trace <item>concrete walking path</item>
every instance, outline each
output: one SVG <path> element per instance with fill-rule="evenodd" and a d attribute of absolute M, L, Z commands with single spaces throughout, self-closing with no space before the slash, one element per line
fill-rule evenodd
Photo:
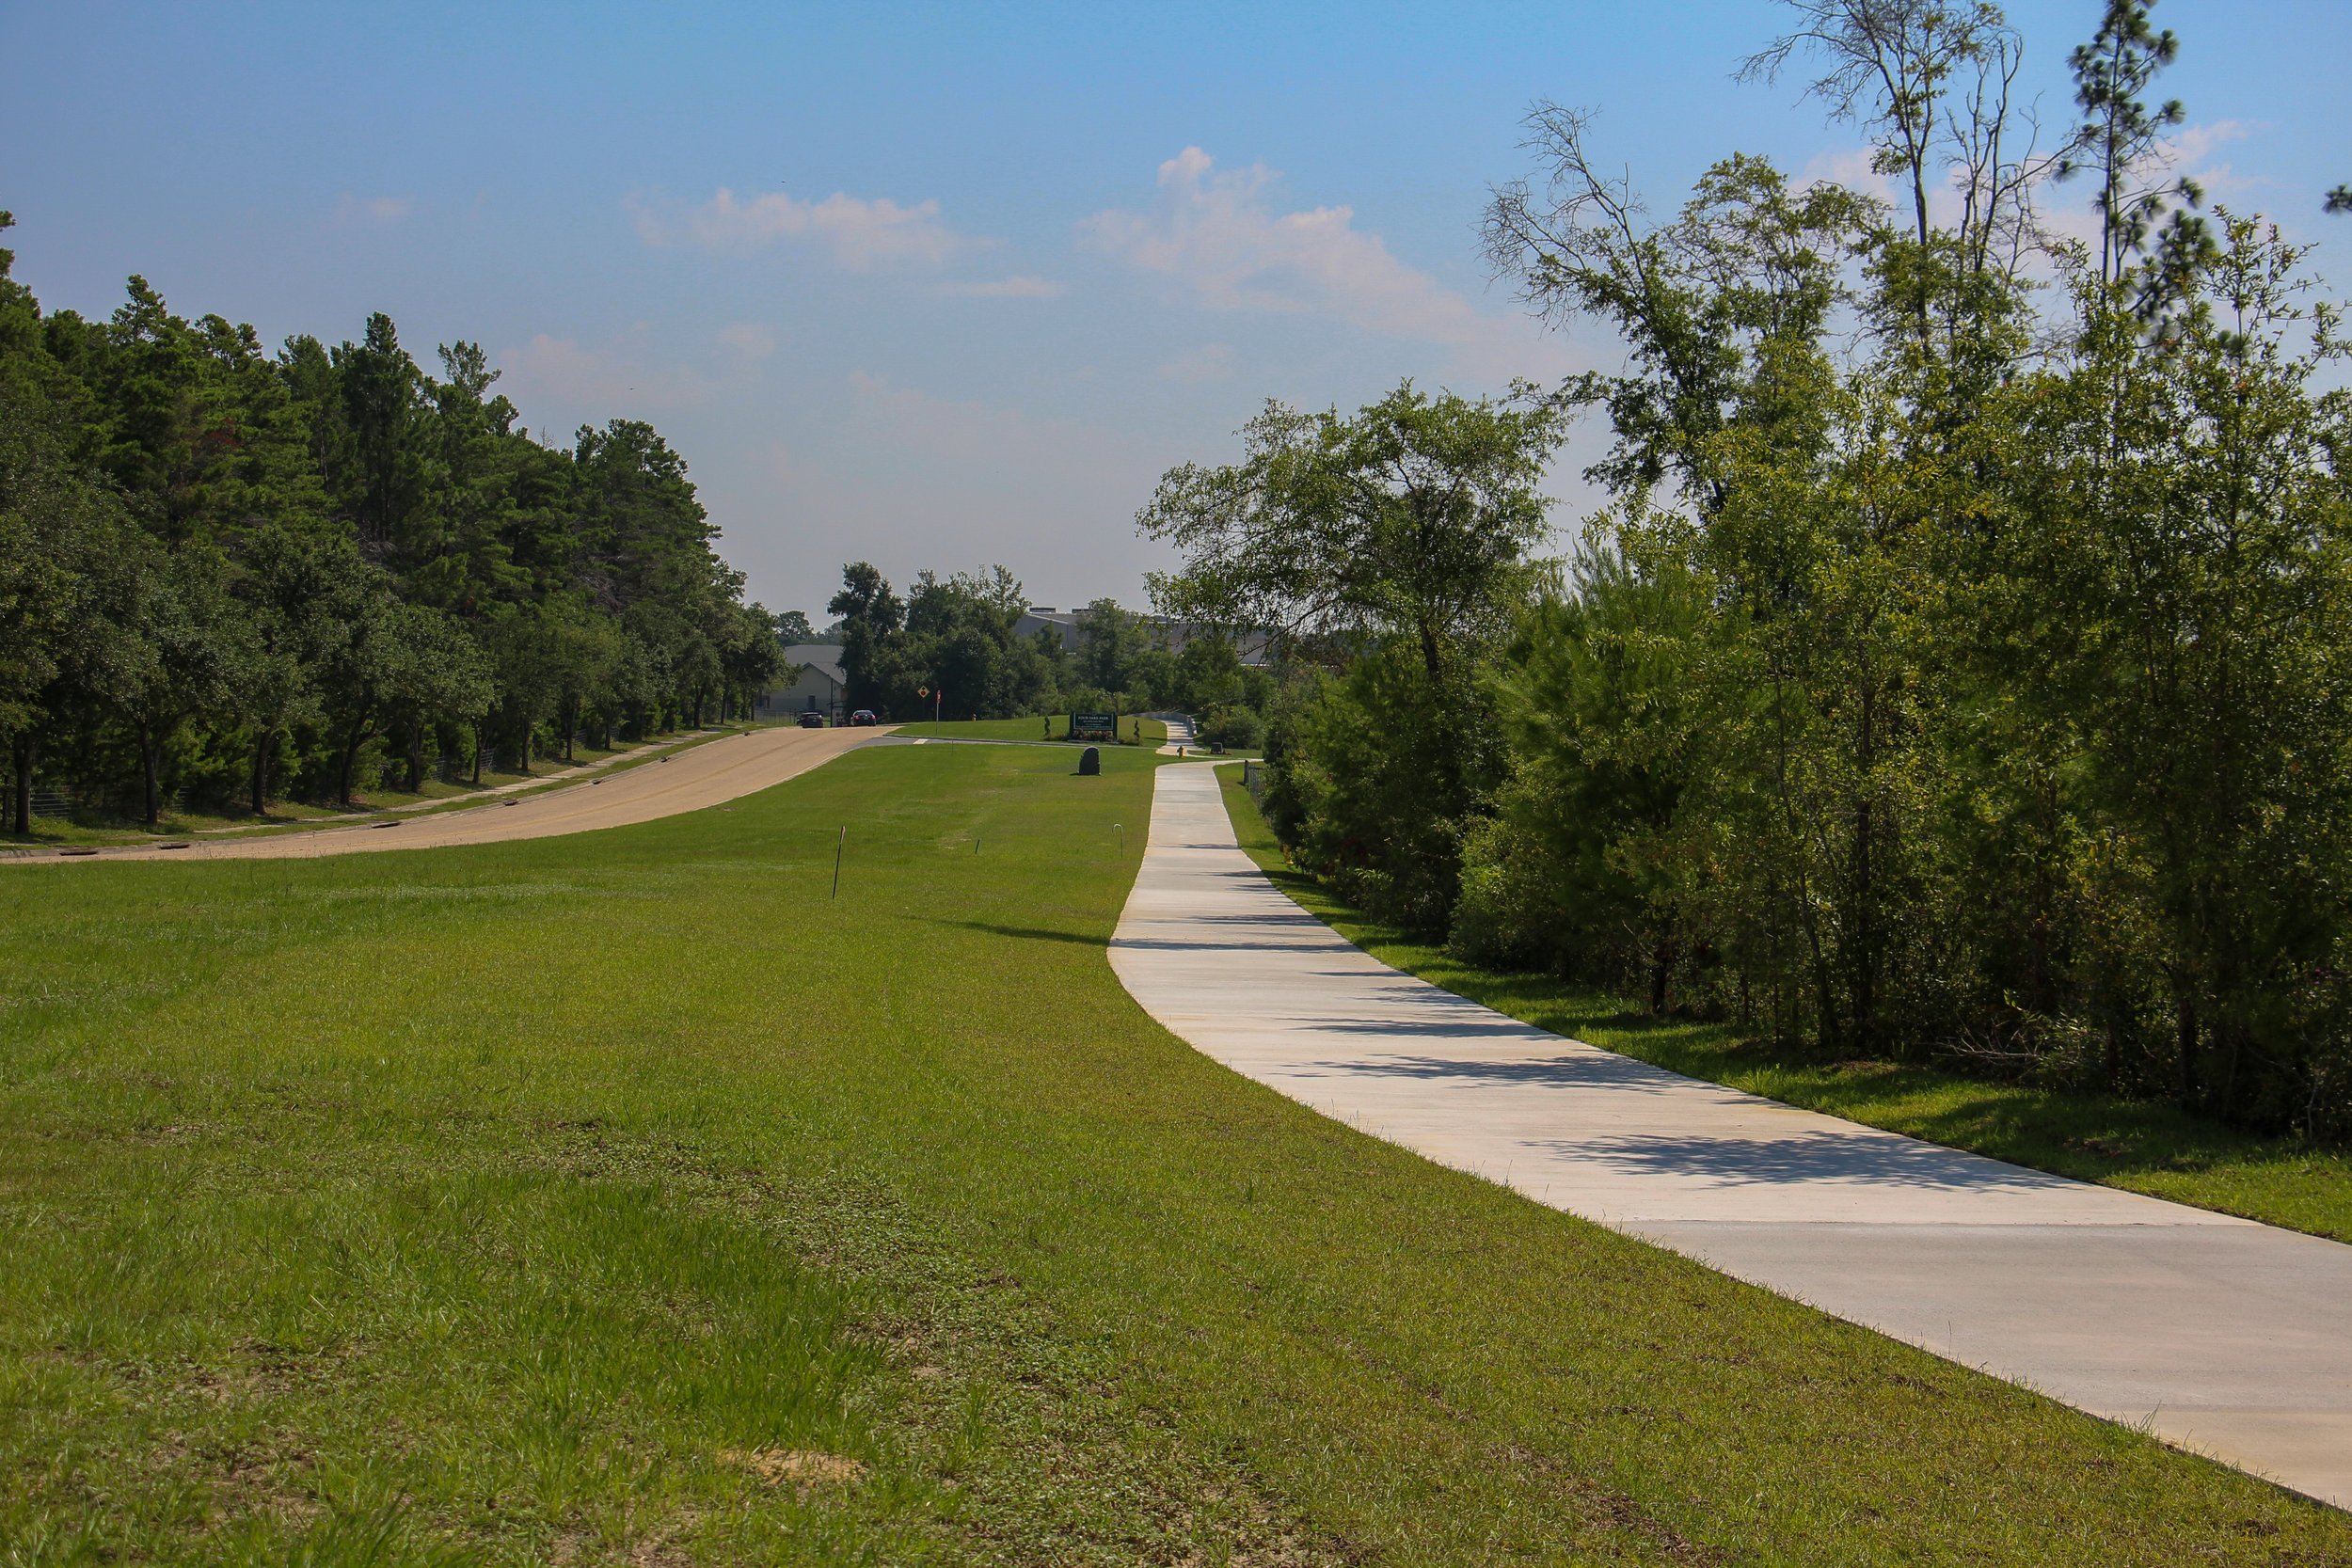
<path fill-rule="evenodd" d="M 1139 1005 L 1198 1050 L 1333 1118 L 1552 1206 L 1653 1242 L 1772 1291 L 2344 1507 L 2352 1507 L 2352 1246 L 1999 1163 L 1696 1081 L 1532 1027 L 1391 969 L 1347 942 L 1280 893 L 1239 849 L 1210 764 L 1159 769 L 1148 847 L 1110 950 L 1112 966 Z"/>
<path fill-rule="evenodd" d="M 871 728 L 808 730 L 779 726 L 707 742 L 620 771 L 540 793 L 428 816 L 387 818 L 356 826 L 240 839 L 193 839 L 178 850 L 151 846 L 103 848 L 95 855 L 67 856 L 51 849 L 15 858 L 0 857 L 0 863 L 28 865 L 162 860 L 281 859 L 516 841 L 625 826 L 715 806 L 786 781 L 888 732 Z"/>

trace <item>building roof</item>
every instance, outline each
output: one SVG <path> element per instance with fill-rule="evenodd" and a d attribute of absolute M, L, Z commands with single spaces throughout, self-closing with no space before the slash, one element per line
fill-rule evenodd
<path fill-rule="evenodd" d="M 836 683 L 843 679 L 840 662 L 842 648 L 837 644 L 794 644 L 786 646 L 785 657 L 794 666 L 812 666 Z"/>

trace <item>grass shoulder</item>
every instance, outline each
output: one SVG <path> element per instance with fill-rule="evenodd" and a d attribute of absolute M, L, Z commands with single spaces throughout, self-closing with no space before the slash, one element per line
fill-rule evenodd
<path fill-rule="evenodd" d="M 2008 1162 L 2352 1243 L 2352 1151 L 2240 1132 L 2162 1103 L 1998 1083 L 1930 1066 L 1813 1059 L 1744 1036 L 1729 1023 L 1645 1014 L 1627 1000 L 1544 974 L 1499 972 L 1466 963 L 1438 945 L 1372 920 L 1338 899 L 1316 879 L 1291 867 L 1235 769 L 1218 769 L 1225 799 L 1242 847 L 1295 901 L 1383 962 L 1521 1021 L 1682 1073 L 1781 1101 Z"/>
<path fill-rule="evenodd" d="M 28 1561 L 1262 1562 L 1294 1568 L 1380 1563 L 2352 1562 L 2352 1519 L 1358 1134 L 1225 1069 L 1142 1015 L 1104 961 L 1143 845 L 1158 756 L 1118 748 L 1087 778 L 1067 753 L 1023 747 L 870 747 L 716 811 L 567 839 L 286 862 L 99 864 L 0 879 L 0 941 L 17 959 L 0 1037 L 0 1532 Z"/>
<path fill-rule="evenodd" d="M 1049 715 L 1005 719 L 906 723 L 896 726 L 897 735 L 913 737 L 1036 741 L 1067 739 L 1068 715 Z"/>
<path fill-rule="evenodd" d="M 999 740 L 1004 741 L 1069 741 L 1069 714 L 1054 714 L 1021 718 L 909 723 L 896 726 L 897 735 L 919 738 Z M 1117 744 L 1154 746 L 1166 742 L 1166 723 L 1127 715 L 1119 721 Z"/>

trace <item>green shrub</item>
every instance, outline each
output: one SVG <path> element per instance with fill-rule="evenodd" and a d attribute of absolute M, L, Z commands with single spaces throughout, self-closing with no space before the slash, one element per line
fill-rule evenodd
<path fill-rule="evenodd" d="M 1228 706 L 1214 710 L 1197 728 L 1197 736 L 1203 744 L 1221 745 L 1231 748 L 1258 748 L 1263 742 L 1265 732 L 1265 721 L 1256 713 L 1245 707 Z"/>

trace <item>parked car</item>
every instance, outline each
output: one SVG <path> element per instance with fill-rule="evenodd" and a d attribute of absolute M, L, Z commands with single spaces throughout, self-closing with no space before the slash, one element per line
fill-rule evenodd
<path fill-rule="evenodd" d="M 860 708 L 851 713 L 849 722 L 852 726 L 872 726 L 878 722 L 877 718 L 872 710 Z"/>
<path fill-rule="evenodd" d="M 825 728 L 828 722 L 826 715 L 818 710 L 810 709 L 801 713 L 798 719 L 799 728 Z"/>

